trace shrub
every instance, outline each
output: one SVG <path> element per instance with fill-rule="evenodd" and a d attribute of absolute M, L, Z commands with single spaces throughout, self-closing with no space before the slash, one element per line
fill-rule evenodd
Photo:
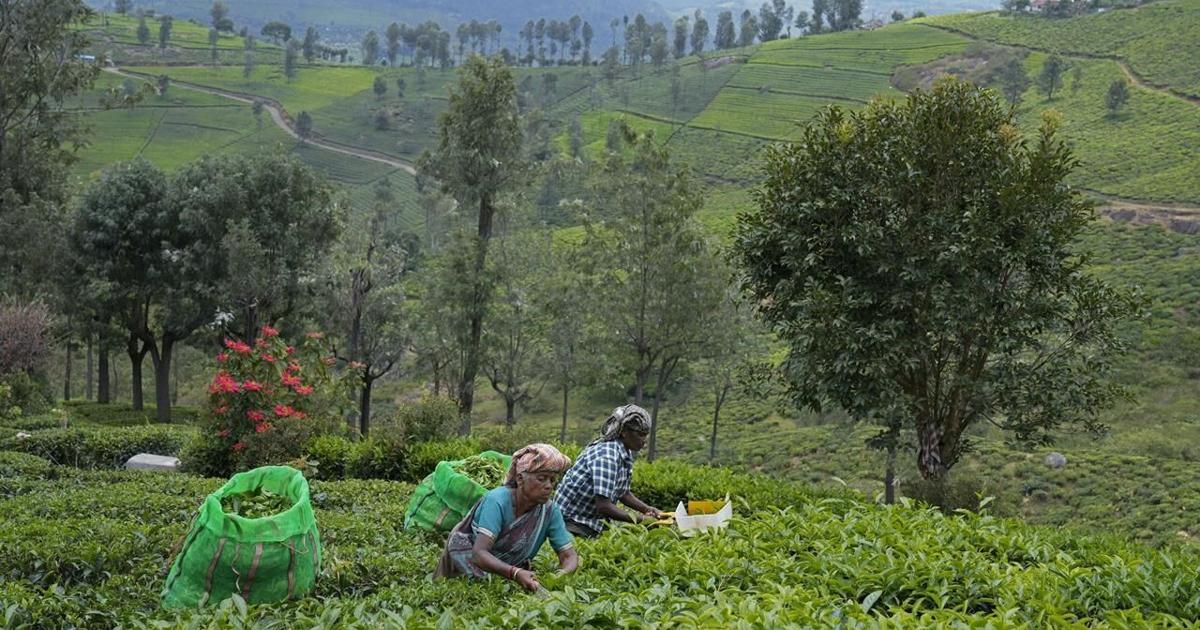
<path fill-rule="evenodd" d="M 190 437 L 194 435 L 194 429 L 169 425 L 155 425 L 146 427 L 49 429 L 37 432 L 26 438 L 6 437 L 0 441 L 0 450 L 18 451 L 42 457 L 56 464 L 83 468 L 118 469 L 131 457 L 139 453 L 151 453 L 161 455 L 177 455 Z"/>
<path fill-rule="evenodd" d="M 39 370 L 48 353 L 47 338 L 51 320 L 48 308 L 43 303 L 23 304 L 12 302 L 0 303 L 0 378 L 6 379 L 14 374 L 35 372 Z"/>
<path fill-rule="evenodd" d="M 63 418 L 56 414 L 43 414 L 34 416 L 13 418 L 0 420 L 5 427 L 28 432 L 56 428 L 63 428 Z"/>
<path fill-rule="evenodd" d="M 358 442 L 346 467 L 346 476 L 358 478 L 385 479 L 398 481 L 411 479 L 408 473 L 408 461 L 409 457 L 407 441 L 398 428 L 392 429 L 382 428 L 372 433 L 371 437 Z"/>
<path fill-rule="evenodd" d="M 985 486 L 983 480 L 968 471 L 953 471 L 948 477 L 938 480 L 917 479 L 906 483 L 902 486 L 903 494 L 921 502 L 937 508 L 946 513 L 952 513 L 958 510 L 978 511 L 982 500 L 990 495 L 993 499 L 987 504 L 987 509 L 994 514 L 1008 515 L 1014 512 L 1011 500 L 1005 495 Z"/>
<path fill-rule="evenodd" d="M 311 439 L 305 447 L 307 462 L 316 468 L 316 478 L 322 480 L 342 479 L 346 475 L 348 466 L 356 452 L 356 444 L 343 436 L 333 435 L 322 435 Z"/>
<path fill-rule="evenodd" d="M 439 461 L 464 459 L 485 449 L 480 441 L 470 438 L 458 438 L 450 440 L 435 442 L 424 442 L 412 444 L 407 453 L 406 472 L 405 477 L 407 481 L 419 482 L 432 472 Z"/>
<path fill-rule="evenodd" d="M 148 405 L 141 411 L 135 411 L 129 403 L 103 403 L 80 401 L 69 401 L 62 404 L 73 424 L 84 424 L 108 426 L 120 426 L 147 425 L 155 422 L 156 410 L 153 405 Z M 201 419 L 201 410 L 193 407 L 176 407 L 171 410 L 172 424 L 195 424 Z"/>
<path fill-rule="evenodd" d="M 185 472 L 204 477 L 229 477 L 232 473 L 228 447 L 221 442 L 203 434 L 197 433 L 185 443 L 178 456 L 181 463 L 181 469 Z"/>
<path fill-rule="evenodd" d="M 18 476 L 36 478 L 49 478 L 53 470 L 52 463 L 41 457 L 20 452 L 0 451 L 0 478 Z"/>
<path fill-rule="evenodd" d="M 410 442 L 422 442 L 443 439 L 453 434 L 459 420 L 458 406 L 450 397 L 427 395 L 415 403 L 400 405 L 395 417 L 395 423 Z"/>
<path fill-rule="evenodd" d="M 48 380 L 42 373 L 16 372 L 0 378 L 0 384 L 7 386 L 9 392 L 6 396 L 7 400 L 5 405 L 8 409 L 8 413 L 12 413 L 12 408 L 17 408 L 20 414 L 29 415 L 43 413 L 51 409 L 53 398 Z"/>
<path fill-rule="evenodd" d="M 309 333 L 299 347 L 287 345 L 274 329 L 264 325 L 254 346 L 230 339 L 225 340 L 226 350 L 217 355 L 219 367 L 209 387 L 210 398 L 203 436 L 224 446 L 228 462 L 218 467 L 234 471 L 291 461 L 303 455 L 303 446 L 316 436 L 344 432 L 343 414 L 351 405 L 351 392 L 358 380 L 356 372 L 337 374 L 330 369 L 336 360 L 321 333 Z M 214 447 L 205 446 L 196 450 L 211 455 L 216 452 Z"/>

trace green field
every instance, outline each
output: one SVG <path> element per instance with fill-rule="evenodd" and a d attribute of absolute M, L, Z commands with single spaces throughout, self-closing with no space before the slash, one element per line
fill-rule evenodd
<path fill-rule="evenodd" d="M 166 63 L 174 64 L 187 63 L 204 64 L 212 61 L 208 26 L 179 19 L 173 20 L 171 33 L 165 50 L 158 47 L 159 22 L 157 17 L 148 17 L 146 21 L 150 31 L 150 40 L 144 45 L 137 39 L 138 18 L 111 13 L 97 14 L 92 20 L 78 28 L 86 31 L 91 41 L 90 49 L 96 53 L 102 53 L 122 65 Z M 245 42 L 241 36 L 222 32 L 216 45 L 219 63 L 240 65 L 244 62 Z M 283 49 L 273 43 L 256 38 L 254 56 L 258 63 L 282 63 Z"/>
<path fill-rule="evenodd" d="M 1200 0 L 1162 0 L 1148 3 L 1133 9 L 1122 9 L 1072 18 L 1056 19 L 984 13 L 938 16 L 921 20 L 933 25 L 960 30 L 976 37 L 1001 43 L 1080 54 L 1118 57 L 1126 61 L 1134 71 L 1151 83 L 1195 96 L 1200 95 L 1200 73 L 1196 72 L 1200 51 Z"/>

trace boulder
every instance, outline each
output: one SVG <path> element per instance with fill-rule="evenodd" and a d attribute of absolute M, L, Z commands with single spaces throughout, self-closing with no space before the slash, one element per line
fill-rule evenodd
<path fill-rule="evenodd" d="M 133 469 L 174 472 L 179 470 L 180 466 L 180 460 L 176 457 L 156 455 L 144 453 L 140 453 L 130 458 L 124 465 L 124 469 Z"/>
<path fill-rule="evenodd" d="M 1058 452 L 1053 452 L 1046 455 L 1044 462 L 1046 466 L 1056 469 L 1064 468 L 1067 464 L 1067 458 L 1062 454 Z"/>

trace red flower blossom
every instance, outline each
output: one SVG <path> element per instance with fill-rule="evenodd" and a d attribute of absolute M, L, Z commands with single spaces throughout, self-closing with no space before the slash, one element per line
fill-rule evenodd
<path fill-rule="evenodd" d="M 277 359 L 272 355 L 268 353 L 264 352 L 259 355 L 262 359 L 269 363 L 274 363 Z"/>
<path fill-rule="evenodd" d="M 302 371 L 301 364 L 295 360 L 291 360 L 288 365 L 285 371 L 290 372 L 298 372 Z"/>
<path fill-rule="evenodd" d="M 296 412 L 291 406 L 285 405 L 276 405 L 274 408 L 274 414 L 278 417 L 287 417 L 292 415 Z"/>
<path fill-rule="evenodd" d="M 256 433 L 263 433 L 269 430 L 274 427 L 269 423 L 264 423 L 266 422 L 257 424 L 256 423 L 255 430 Z"/>
<path fill-rule="evenodd" d="M 228 359 L 228 355 L 224 352 L 219 352 L 217 356 L 217 360 L 222 363 L 226 362 Z"/>
<path fill-rule="evenodd" d="M 278 336 L 279 332 L 278 330 L 268 325 L 265 325 L 261 328 L 260 333 L 261 335 L 268 338 Z"/>
<path fill-rule="evenodd" d="M 240 384 L 235 380 L 227 372 L 221 371 L 217 373 L 209 387 L 209 392 L 213 394 L 222 393 L 235 393 L 240 391 Z"/>
<path fill-rule="evenodd" d="M 256 381 L 248 379 L 242 383 L 242 388 L 246 391 L 260 391 L 263 389 L 263 385 Z"/>
<path fill-rule="evenodd" d="M 252 350 L 250 346 L 244 342 L 227 339 L 224 342 L 225 347 L 239 354 L 249 354 Z"/>
<path fill-rule="evenodd" d="M 258 349 L 264 349 L 268 347 L 268 343 L 265 339 L 261 337 L 257 339 L 255 344 Z"/>
<path fill-rule="evenodd" d="M 239 452 L 245 448 L 245 444 L 239 441 L 235 443 L 231 446 L 232 451 Z"/>
<path fill-rule="evenodd" d="M 218 407 L 213 411 L 218 415 L 222 415 L 226 414 L 229 410 L 228 406 L 222 405 Z"/>
<path fill-rule="evenodd" d="M 295 347 L 293 346 L 287 346 L 285 350 L 286 354 L 289 356 L 293 355 L 295 352 Z"/>
<path fill-rule="evenodd" d="M 303 385 L 295 387 L 295 392 L 302 396 L 306 396 L 312 394 L 313 390 L 313 386 Z"/>
<path fill-rule="evenodd" d="M 307 417 L 307 413 L 300 411 L 294 411 L 292 417 L 296 419 L 303 419 Z"/>
<path fill-rule="evenodd" d="M 301 385 L 301 377 L 285 372 L 281 378 L 281 382 L 286 386 L 291 387 L 295 387 Z"/>
<path fill-rule="evenodd" d="M 264 421 L 265 417 L 264 413 L 258 410 L 249 410 L 246 415 L 248 419 L 255 422 L 259 422 Z"/>

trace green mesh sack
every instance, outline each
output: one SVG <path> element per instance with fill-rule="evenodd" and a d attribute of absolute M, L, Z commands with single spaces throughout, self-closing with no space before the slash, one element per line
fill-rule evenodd
<path fill-rule="evenodd" d="M 445 460 L 438 463 L 434 471 L 423 480 L 414 491 L 406 510 L 405 527 L 423 529 L 431 531 L 448 532 L 466 515 L 480 498 L 490 490 L 453 468 L 464 460 Z M 477 456 L 500 462 L 506 471 L 511 462 L 511 456 L 492 451 L 484 451 Z"/>
<path fill-rule="evenodd" d="M 206 498 L 171 565 L 162 594 L 163 608 L 191 608 L 221 601 L 236 593 L 249 603 L 270 603 L 301 597 L 313 588 L 321 563 L 321 548 L 307 482 L 299 471 L 285 466 L 267 466 L 234 475 L 224 486 Z M 292 505 L 289 509 L 271 516 L 251 518 L 225 513 L 221 498 L 253 492 L 261 488 L 282 496 Z"/>

